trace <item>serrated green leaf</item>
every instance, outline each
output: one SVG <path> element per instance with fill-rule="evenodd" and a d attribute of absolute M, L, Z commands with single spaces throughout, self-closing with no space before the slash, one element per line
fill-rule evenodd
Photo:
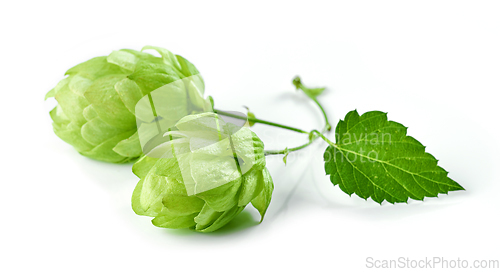
<path fill-rule="evenodd" d="M 336 130 L 336 143 L 329 146 L 324 153 L 325 165 L 325 170 L 334 185 L 338 185 L 345 192 L 350 195 L 354 193 L 364 199 L 371 198 L 380 204 L 385 200 L 391 203 L 406 202 L 410 198 L 417 200 L 422 200 L 426 197 L 435 197 L 439 194 L 465 189 L 447 176 L 447 172 L 437 165 L 437 160 L 430 154 L 425 152 L 425 147 L 412 137 L 406 135 L 407 128 L 400 124 L 392 121 L 388 121 L 386 113 L 375 111 L 365 113 L 361 116 L 355 111 L 350 111 L 343 120 L 339 121 Z"/>

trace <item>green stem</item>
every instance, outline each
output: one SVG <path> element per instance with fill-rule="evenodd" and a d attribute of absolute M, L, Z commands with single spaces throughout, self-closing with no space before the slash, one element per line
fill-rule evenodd
<path fill-rule="evenodd" d="M 281 150 L 265 150 L 264 153 L 266 155 L 274 155 L 285 154 L 285 155 L 291 152 L 300 150 L 308 146 L 314 142 L 314 140 L 318 138 L 317 134 L 321 135 L 327 131 L 331 131 L 331 126 L 328 120 L 328 118 L 324 109 L 322 106 L 316 98 L 312 98 L 312 100 L 316 103 L 322 112 L 325 122 L 324 128 L 323 128 L 321 134 L 319 131 L 315 130 L 309 132 L 309 142 L 305 144 L 293 148 L 289 148 Z"/>
<path fill-rule="evenodd" d="M 328 119 L 326 112 L 322 106 L 316 98 L 308 95 L 314 102 L 318 106 L 322 113 L 325 121 L 324 127 L 321 132 L 314 130 L 310 132 L 305 131 L 301 129 L 296 128 L 280 124 L 263 120 L 256 118 L 240 116 L 238 115 L 223 111 L 214 109 L 214 112 L 218 114 L 235 118 L 242 120 L 247 120 L 251 122 L 264 124 L 285 129 L 305 134 L 309 134 L 309 141 L 302 145 L 296 147 L 283 149 L 284 150 L 265 150 L 264 153 L 266 155 L 274 155 L 283 154 L 285 155 L 291 152 L 300 150 L 310 145 L 319 137 L 323 138 L 327 142 L 332 143 L 322 134 L 331 130 L 331 126 Z M 298 79 L 299 84 L 301 79 Z M 294 85 L 295 83 L 296 79 L 294 79 Z"/>
<path fill-rule="evenodd" d="M 324 109 L 317 99 L 315 97 L 313 100 L 320 109 L 323 115 L 325 122 L 325 126 L 324 128 L 328 131 L 332 130 L 331 129 L 331 126 L 328 119 L 327 115 Z"/>
<path fill-rule="evenodd" d="M 320 137 L 326 142 L 330 145 L 336 147 L 335 143 L 334 143 L 324 136 L 323 133 L 320 132 L 316 130 L 312 130 L 311 133 L 314 133 Z"/>
<path fill-rule="evenodd" d="M 282 150 L 265 150 L 264 153 L 266 155 L 274 155 L 285 154 L 302 149 L 312 144 L 313 140 L 312 139 L 307 143 L 293 148 L 289 148 Z"/>
<path fill-rule="evenodd" d="M 246 117 L 238 115 L 223 111 L 214 109 L 214 113 L 215 113 L 226 116 L 231 117 L 242 120 L 247 120 L 251 122 L 264 124 L 289 130 L 305 134 L 309 134 L 309 132 L 296 128 L 276 123 L 256 118 Z"/>

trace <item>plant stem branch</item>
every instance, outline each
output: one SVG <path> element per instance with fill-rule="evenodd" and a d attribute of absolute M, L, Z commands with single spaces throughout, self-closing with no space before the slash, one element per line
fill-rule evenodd
<path fill-rule="evenodd" d="M 311 133 L 314 133 L 320 137 L 326 142 L 330 145 L 336 147 L 335 143 L 334 143 L 324 136 L 323 133 L 320 132 L 316 130 L 312 130 Z"/>
<path fill-rule="evenodd" d="M 331 126 L 328 119 L 327 115 L 323 107 L 316 98 L 317 97 L 308 95 L 314 102 L 318 106 L 321 111 L 325 121 L 325 125 L 321 132 L 317 130 L 313 130 L 310 132 L 300 129 L 276 123 L 252 117 L 247 117 L 238 115 L 220 110 L 214 109 L 214 113 L 242 120 L 247 120 L 250 122 L 259 123 L 268 125 L 293 131 L 305 134 L 309 134 L 309 141 L 302 145 L 296 147 L 290 148 L 286 148 L 282 150 L 265 150 L 264 153 L 266 155 L 276 155 L 281 154 L 286 155 L 292 152 L 300 150 L 308 146 L 314 142 L 318 137 L 322 138 L 330 144 L 334 144 L 326 138 L 323 134 L 324 133 L 331 130 Z"/>
<path fill-rule="evenodd" d="M 242 120 L 247 120 L 255 123 L 259 123 L 268 125 L 285 129 L 305 134 L 310 134 L 307 131 L 292 127 L 264 120 L 256 118 L 246 117 L 219 110 L 214 109 L 214 113 L 215 113 L 226 116 L 231 117 Z"/>
<path fill-rule="evenodd" d="M 325 125 L 324 130 L 329 131 L 331 130 L 331 126 L 328 119 L 327 115 L 324 109 L 317 99 L 315 97 L 313 100 L 320 109 L 323 115 L 325 121 Z"/>
<path fill-rule="evenodd" d="M 324 133 L 331 130 L 331 126 L 328 120 L 328 118 L 322 106 L 316 98 L 313 98 L 313 100 L 318 106 L 322 112 L 324 117 L 325 123 L 324 127 L 321 132 L 314 130 L 310 132 L 309 133 L 309 142 L 299 146 L 293 148 L 289 148 L 281 150 L 265 150 L 264 153 L 266 155 L 276 155 L 283 154 L 285 155 L 291 152 L 300 150 L 308 146 L 313 143 L 315 139 L 317 139 L 319 135 L 323 136 L 324 138 L 323 133 Z"/>

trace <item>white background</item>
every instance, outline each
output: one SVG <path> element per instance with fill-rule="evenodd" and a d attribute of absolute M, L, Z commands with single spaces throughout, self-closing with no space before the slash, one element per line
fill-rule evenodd
<path fill-rule="evenodd" d="M 500 89 L 500 1 L 422 1 L 264 2 L 252 1 L 247 4 L 208 1 L 204 3 L 160 1 L 113 2 L 97 1 L 13 1 L 2 3 L 0 11 L 1 45 L 2 157 L 0 203 L 0 271 L 366 271 L 366 258 L 383 259 L 441 257 L 456 260 L 499 259 L 499 194 L 498 93 Z M 131 172 L 131 164 L 113 165 L 84 158 L 53 134 L 47 112 L 54 103 L 43 101 L 44 95 L 60 80 L 67 69 L 90 58 L 123 48 L 141 49 L 145 45 L 161 46 L 185 57 L 196 65 L 206 80 L 207 93 L 213 96 L 218 108 L 241 110 L 246 104 L 258 117 L 309 130 L 323 126 L 320 111 L 290 84 L 296 74 L 309 86 L 327 86 L 327 91 L 320 97 L 334 126 L 350 110 L 357 109 L 361 113 L 371 110 L 386 111 L 390 119 L 409 127 L 408 133 L 423 143 L 455 180 L 467 189 L 420 202 L 393 205 L 350 197 L 331 184 L 323 169 L 322 153 L 326 145 L 319 142 L 297 156 L 291 156 L 286 168 L 279 157 L 269 157 L 268 166 L 275 182 L 273 200 L 263 223 L 257 226 L 258 213 L 250 207 L 229 226 L 216 233 L 208 234 L 155 228 L 146 217 L 135 216 L 130 206 L 131 193 L 138 180 Z M 271 150 L 305 142 L 303 136 L 256 124 L 254 128 Z"/>

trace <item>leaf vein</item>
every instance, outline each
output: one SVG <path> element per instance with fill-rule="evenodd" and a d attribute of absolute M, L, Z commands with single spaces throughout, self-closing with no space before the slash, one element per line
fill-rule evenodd
<path fill-rule="evenodd" d="M 354 128 L 358 125 L 369 120 L 380 116 L 376 115 L 373 115 L 375 116 L 372 116 L 363 120 L 357 122 L 355 125 L 348 129 L 347 130 L 343 135 L 347 134 L 348 133 Z M 362 116 L 358 117 L 361 118 L 361 117 Z M 379 127 L 378 129 L 380 129 Z"/>
<path fill-rule="evenodd" d="M 414 173 L 407 170 L 403 168 L 397 166 L 388 162 L 379 160 L 374 158 L 369 157 L 364 155 L 350 150 L 342 149 L 337 146 L 337 147 L 339 150 L 343 150 L 348 152 L 353 153 L 362 157 L 366 158 L 370 160 L 377 161 L 377 162 L 386 164 L 393 167 L 401 170 L 407 173 L 412 174 L 413 174 L 422 178 L 426 179 L 430 181 L 438 184 L 442 184 L 448 186 L 452 186 L 452 185 L 445 183 L 439 182 L 437 181 L 418 174 L 419 173 Z"/>
<path fill-rule="evenodd" d="M 363 175 L 376 187 L 385 192 L 389 195 L 396 199 L 397 199 L 396 197 L 383 188 L 374 183 L 370 178 L 356 167 L 353 163 L 349 161 L 340 148 L 339 150 L 342 154 L 345 159 L 346 157 L 346 159 L 349 163 L 354 168 Z M 340 177 L 340 172 L 339 175 Z"/>

